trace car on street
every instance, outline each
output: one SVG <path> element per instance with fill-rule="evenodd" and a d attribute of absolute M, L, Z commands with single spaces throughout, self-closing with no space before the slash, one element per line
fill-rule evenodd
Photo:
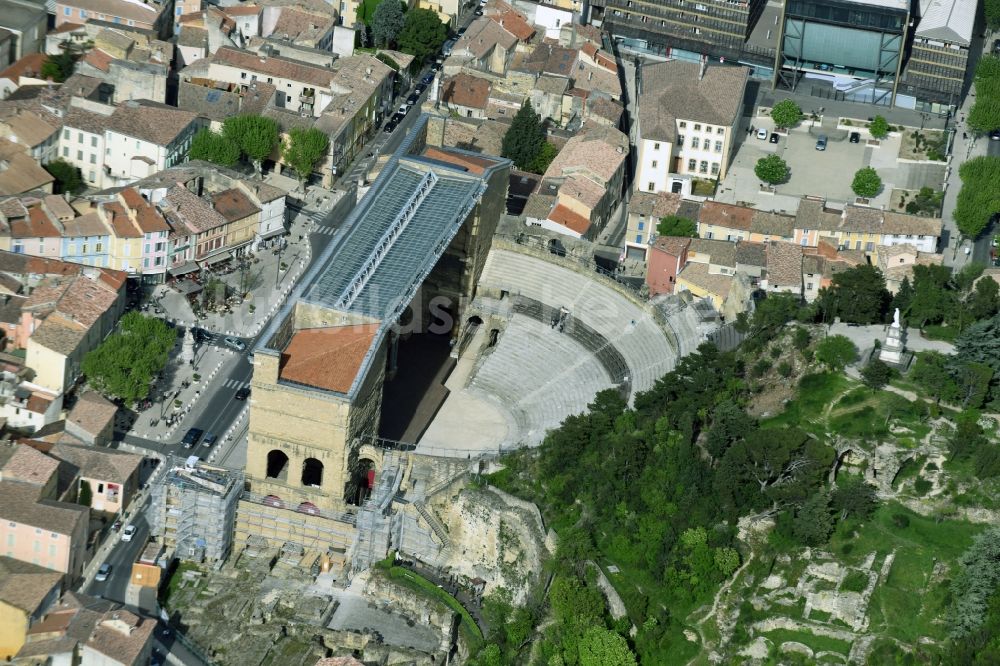
<path fill-rule="evenodd" d="M 476 9 L 474 13 L 476 17 L 482 16 L 484 15 L 484 11 L 481 9 Z"/>
<path fill-rule="evenodd" d="M 421 80 L 421 84 L 425 85 L 429 85 L 433 82 L 434 78 L 435 78 L 433 74 L 426 74 Z"/>
<path fill-rule="evenodd" d="M 393 117 L 388 121 L 384 127 L 384 131 L 387 133 L 393 132 L 398 126 L 398 121 Z"/>
<path fill-rule="evenodd" d="M 759 140 L 766 140 L 768 137 L 768 131 L 764 128 L 758 128 L 756 135 Z"/>
<path fill-rule="evenodd" d="M 123 529 L 121 538 L 123 542 L 130 542 L 136 533 L 137 529 L 134 525 L 130 524 Z"/>
<path fill-rule="evenodd" d="M 212 447 L 216 443 L 218 438 L 215 434 L 211 433 L 206 433 L 203 439 L 202 444 L 203 447 Z"/>
<path fill-rule="evenodd" d="M 1000 39 L 995 39 L 993 43 L 993 45 L 992 50 L 994 54 L 996 54 L 1000 55 Z"/>
<path fill-rule="evenodd" d="M 399 108 L 397 110 L 396 115 L 398 115 L 405 116 L 408 112 L 410 107 L 405 104 L 401 104 Z"/>
<path fill-rule="evenodd" d="M 113 532 L 118 532 L 121 530 L 123 523 L 121 520 L 116 520 L 113 524 L 111 528 Z"/>
<path fill-rule="evenodd" d="M 196 444 L 203 434 L 204 431 L 198 428 L 190 428 L 185 434 L 182 440 L 183 447 L 186 449 L 192 448 Z"/>
<path fill-rule="evenodd" d="M 779 135 L 776 133 L 772 132 L 770 135 L 769 142 L 773 144 L 777 144 L 779 141 Z"/>
<path fill-rule="evenodd" d="M 238 351 L 244 351 L 246 348 L 246 344 L 241 340 L 237 338 L 229 337 L 225 337 L 223 340 L 224 344 L 229 347 Z"/>
<path fill-rule="evenodd" d="M 249 397 L 250 393 L 250 389 L 247 387 L 243 387 L 236 391 L 234 396 L 236 400 L 240 400 L 241 401 L 245 400 Z"/>
<path fill-rule="evenodd" d="M 419 99 L 420 93 L 415 92 L 408 96 L 407 100 L 407 105 L 414 105 Z"/>
<path fill-rule="evenodd" d="M 860 133 L 858 132 L 851 132 L 849 138 L 850 143 L 852 143 L 856 144 L 860 142 Z"/>
<path fill-rule="evenodd" d="M 817 140 L 815 148 L 818 151 L 825 151 L 827 146 L 828 139 L 826 135 L 820 135 Z"/>
<path fill-rule="evenodd" d="M 418 83 L 415 87 L 415 92 L 417 95 L 421 94 L 425 91 L 427 87 L 426 85 L 422 83 Z"/>
<path fill-rule="evenodd" d="M 102 582 L 107 581 L 110 575 L 112 570 L 112 566 L 107 563 L 103 563 L 99 568 L 95 577 L 96 582 Z"/>
<path fill-rule="evenodd" d="M 996 141 L 1000 141 L 1000 129 L 992 130 L 989 134 L 989 138 L 992 140 Z"/>
<path fill-rule="evenodd" d="M 201 343 L 210 340 L 213 335 L 206 330 L 198 327 L 192 327 L 191 332 L 193 337 L 196 342 Z"/>

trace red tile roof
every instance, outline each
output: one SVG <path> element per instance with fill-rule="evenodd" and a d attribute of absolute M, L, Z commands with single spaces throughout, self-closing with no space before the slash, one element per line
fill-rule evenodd
<path fill-rule="evenodd" d="M 379 328 L 377 324 L 350 325 L 298 330 L 282 355 L 280 378 L 318 388 L 343 393 L 349 391 Z"/>
<path fill-rule="evenodd" d="M 4 78 L 9 79 L 17 83 L 22 76 L 33 78 L 40 78 L 41 67 L 48 55 L 41 53 L 31 53 L 26 55 L 12 64 L 0 73 L 0 79 Z"/>
<path fill-rule="evenodd" d="M 707 201 L 702 205 L 699 217 L 699 224 L 717 226 L 726 228 L 749 231 L 754 212 L 752 208 L 745 207 L 711 201 Z"/>
<path fill-rule="evenodd" d="M 589 230 L 591 223 L 589 219 L 573 211 L 563 204 L 558 204 L 551 212 L 548 219 L 569 229 L 581 235 L 585 234 Z"/>
<path fill-rule="evenodd" d="M 442 99 L 447 103 L 477 109 L 486 109 L 491 89 L 491 83 L 486 79 L 470 75 L 462 72 L 445 81 Z"/>

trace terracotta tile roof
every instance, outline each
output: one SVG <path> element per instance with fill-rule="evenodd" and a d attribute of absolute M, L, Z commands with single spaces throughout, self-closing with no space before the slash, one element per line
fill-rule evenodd
<path fill-rule="evenodd" d="M 93 390 L 86 390 L 80 394 L 76 403 L 67 418 L 85 432 L 91 434 L 99 434 L 113 420 L 117 412 L 117 406 Z"/>
<path fill-rule="evenodd" d="M 594 96 L 589 98 L 586 107 L 589 114 L 597 116 L 607 121 L 614 126 L 618 127 L 625 109 L 621 103 L 608 97 L 600 96 Z"/>
<path fill-rule="evenodd" d="M 557 200 L 557 196 L 537 193 L 533 193 L 528 198 L 522 213 L 525 217 L 542 220 L 547 219 L 550 213 L 556 204 Z"/>
<path fill-rule="evenodd" d="M 32 148 L 48 140 L 58 129 L 37 114 L 27 110 L 9 110 L 1 121 L 9 128 L 8 138 L 22 145 Z"/>
<path fill-rule="evenodd" d="M 313 666 L 364 666 L 363 662 L 359 661 L 353 657 L 349 656 L 343 657 L 327 657 L 319 659 Z"/>
<path fill-rule="evenodd" d="M 316 65 L 312 65 L 279 56 L 263 56 L 229 47 L 220 47 L 212 57 L 212 62 L 235 67 L 239 69 L 288 79 L 299 82 L 306 83 L 328 90 L 333 76 L 332 70 Z"/>
<path fill-rule="evenodd" d="M 569 198 L 578 201 L 591 209 L 596 208 L 606 193 L 606 189 L 586 176 L 581 174 L 573 174 L 565 179 L 559 187 L 559 198 Z"/>
<path fill-rule="evenodd" d="M 17 84 L 22 76 L 29 78 L 41 78 L 41 68 L 48 56 L 43 53 L 29 53 L 18 60 L 0 72 L 0 79 L 8 79 Z"/>
<path fill-rule="evenodd" d="M 931 217 L 924 217 L 890 211 L 886 211 L 883 218 L 882 233 L 896 235 L 910 235 L 941 236 L 943 225 L 941 218 Z"/>
<path fill-rule="evenodd" d="M 119 200 L 123 203 L 125 207 L 135 215 L 135 221 L 142 233 L 151 233 L 171 230 L 169 226 L 153 204 L 149 203 L 134 187 L 126 187 L 118 193 Z"/>
<path fill-rule="evenodd" d="M 114 661 L 123 664 L 135 664 L 151 640 L 157 623 L 155 619 L 140 617 L 126 610 L 111 610 L 101 618 L 87 642 L 86 647 L 94 650 Z"/>
<path fill-rule="evenodd" d="M 824 201 L 810 198 L 804 198 L 800 201 L 795 217 L 795 229 L 812 230 L 832 230 L 839 227 L 841 216 L 841 211 L 827 208 Z"/>
<path fill-rule="evenodd" d="M 633 193 L 628 205 L 628 212 L 632 214 L 648 216 L 659 218 L 677 214 L 682 201 L 682 196 L 676 193 L 668 192 L 653 193 L 639 191 Z"/>
<path fill-rule="evenodd" d="M 5 556 L 0 556 L 0 600 L 24 612 L 29 616 L 35 614 L 54 588 L 58 588 L 63 577 L 62 573 L 36 565 Z"/>
<path fill-rule="evenodd" d="M 228 223 L 226 219 L 213 208 L 211 204 L 180 185 L 176 185 L 169 190 L 161 202 L 160 206 L 172 211 L 192 232 L 199 233 L 215 229 Z"/>
<path fill-rule="evenodd" d="M 738 241 L 736 247 L 735 261 L 737 265 L 745 265 L 758 267 L 762 268 L 766 267 L 767 255 L 766 246 L 764 243 L 745 241 Z"/>
<path fill-rule="evenodd" d="M 591 221 L 587 218 L 576 213 L 563 204 L 557 204 L 548 217 L 549 220 L 565 227 L 581 235 L 586 234 L 591 225 Z"/>
<path fill-rule="evenodd" d="M 11 235 L 14 238 L 60 238 L 63 232 L 42 208 L 40 204 L 36 204 L 28 209 L 28 217 L 10 221 Z"/>
<path fill-rule="evenodd" d="M 743 231 L 749 231 L 754 210 L 755 209 L 712 201 L 707 201 L 702 204 L 699 219 L 699 225 L 708 225 Z"/>
<path fill-rule="evenodd" d="M 85 26 L 82 24 L 67 22 L 55 28 L 48 33 L 51 34 L 61 34 L 67 32 L 72 32 L 85 29 Z"/>
<path fill-rule="evenodd" d="M 71 105 L 64 118 L 64 127 L 82 130 L 91 134 L 95 134 L 103 136 L 104 130 L 109 124 L 109 120 L 111 113 L 105 114 L 98 113 L 90 110 Z"/>
<path fill-rule="evenodd" d="M 728 126 L 733 124 L 741 107 L 748 78 L 749 68 L 741 66 L 719 65 L 707 65 L 703 78 L 699 76 L 701 68 L 700 63 L 676 60 L 642 66 L 641 72 L 642 92 L 639 96 L 639 117 L 642 139 L 676 142 L 676 119 L 685 119 L 713 125 Z"/>
<path fill-rule="evenodd" d="M 63 223 L 64 232 L 63 237 L 68 238 L 99 236 L 106 236 L 110 234 L 110 230 L 96 211 L 93 211 L 84 215 L 77 217 L 70 221 Z"/>
<path fill-rule="evenodd" d="M 0 519 L 19 523 L 39 528 L 46 531 L 67 535 L 73 535 L 79 525 L 88 521 L 89 511 L 87 507 L 44 499 L 39 500 L 38 487 L 28 483 L 2 480 L 0 484 Z"/>
<path fill-rule="evenodd" d="M 687 237 L 660 236 L 655 239 L 653 247 L 670 255 L 676 257 L 680 257 L 689 247 L 692 239 Z"/>
<path fill-rule="evenodd" d="M 486 108 L 492 87 L 490 82 L 486 79 L 470 75 L 463 72 L 445 80 L 442 99 L 445 103 L 464 107 L 482 109 Z"/>
<path fill-rule="evenodd" d="M 694 286 L 701 288 L 710 294 L 718 297 L 723 300 L 727 298 L 733 282 L 733 277 L 729 275 L 710 273 L 710 268 L 708 264 L 689 262 L 677 275 L 678 282 L 685 281 Z"/>
<path fill-rule="evenodd" d="M 243 191 L 237 188 L 231 188 L 212 195 L 213 206 L 217 212 L 230 222 L 242 220 L 261 211 Z"/>
<path fill-rule="evenodd" d="M 58 469 L 59 462 L 29 447 L 7 442 L 0 445 L 0 479 L 7 481 L 17 481 L 38 486 L 45 486 Z"/>
<path fill-rule="evenodd" d="M 161 7 L 128 0 L 66 0 L 68 5 L 72 7 L 87 10 L 88 15 L 95 17 L 101 14 L 135 20 L 145 23 L 153 23 L 159 14 Z"/>
<path fill-rule="evenodd" d="M 115 132 L 163 146 L 167 146 L 195 121 L 196 117 L 194 113 L 148 100 L 129 100 L 120 105 L 111 116 L 108 128 Z"/>
<path fill-rule="evenodd" d="M 453 46 L 452 53 L 458 55 L 467 54 L 478 60 L 484 58 L 498 46 L 508 51 L 512 50 L 517 44 L 518 38 L 511 32 L 505 29 L 487 17 L 479 17 L 467 27 L 465 34 Z"/>
<path fill-rule="evenodd" d="M 486 121 L 445 118 L 444 145 L 452 146 L 488 155 L 500 155 L 502 148 L 502 138 L 508 126 L 495 121 Z"/>
<path fill-rule="evenodd" d="M 697 238 L 692 238 L 691 243 L 689 247 L 692 254 L 704 255 L 708 257 L 711 264 L 735 268 L 736 258 L 736 244 L 732 241 Z"/>
<path fill-rule="evenodd" d="M 488 18 L 500 25 L 503 29 L 512 34 L 520 41 L 528 41 L 533 37 L 536 31 L 534 27 L 527 21 L 525 16 L 515 10 L 510 10 L 490 15 Z"/>
<path fill-rule="evenodd" d="M 104 219 L 118 238 L 140 238 L 142 234 L 131 220 L 125 208 L 121 203 L 115 201 L 100 203 L 98 209 Z"/>
<path fill-rule="evenodd" d="M 37 414 L 45 414 L 48 410 L 54 400 L 54 397 L 49 395 L 38 393 L 37 392 L 30 395 L 26 403 L 26 409 Z"/>
<path fill-rule="evenodd" d="M 42 448 L 48 447 L 48 455 L 73 467 L 80 475 L 106 482 L 125 484 L 140 467 L 144 458 L 142 455 L 123 452 L 111 449 L 80 444 L 35 442 L 30 445 Z"/>
<path fill-rule="evenodd" d="M 474 155 L 468 155 L 452 151 L 437 148 L 432 146 L 427 146 L 423 152 L 423 156 L 436 160 L 446 162 L 465 169 L 470 172 L 478 175 L 484 173 L 485 170 L 495 165 L 497 161 Z"/>
<path fill-rule="evenodd" d="M 280 379 L 340 393 L 346 393 L 350 390 L 364 358 L 371 347 L 379 328 L 379 324 L 367 324 L 305 329 L 295 332 L 281 359 Z"/>
<path fill-rule="evenodd" d="M 520 67 L 525 71 L 529 71 L 550 74 L 572 78 L 579 55 L 579 50 L 562 47 L 554 44 L 544 42 L 537 45 L 533 51 L 521 60 Z"/>
<path fill-rule="evenodd" d="M 606 126 L 587 124 L 575 135 L 568 140 L 546 171 L 545 176 L 550 177 L 575 173 L 585 173 L 606 184 L 612 179 L 628 156 L 629 148 L 629 138 L 615 128 Z"/>
<path fill-rule="evenodd" d="M 591 92 L 602 92 L 616 99 L 621 99 L 621 83 L 616 71 L 605 66 L 596 65 L 581 59 L 571 74 L 575 88 Z"/>
<path fill-rule="evenodd" d="M 802 279 L 802 262 L 803 254 L 802 247 L 797 244 L 777 241 L 770 241 L 767 245 L 767 276 L 768 284 L 772 286 L 789 286 L 796 287 L 801 285 Z"/>
<path fill-rule="evenodd" d="M 25 147 L 5 139 L 0 139 L 0 195 L 13 195 L 42 189 L 55 180 L 53 176 L 40 166 L 36 160 L 27 153 Z"/>
<path fill-rule="evenodd" d="M 231 16 L 248 16 L 260 14 L 263 8 L 262 7 L 250 4 L 242 4 L 240 5 L 218 8 L 223 12 Z"/>
<path fill-rule="evenodd" d="M 104 51 L 95 48 L 89 51 L 83 59 L 83 62 L 104 72 L 108 72 L 110 68 L 110 62 L 114 59 L 112 55 Z"/>
<path fill-rule="evenodd" d="M 758 210 L 754 210 L 751 220 L 750 227 L 750 232 L 766 235 L 777 236 L 790 239 L 794 236 L 795 217 L 788 215 Z"/>

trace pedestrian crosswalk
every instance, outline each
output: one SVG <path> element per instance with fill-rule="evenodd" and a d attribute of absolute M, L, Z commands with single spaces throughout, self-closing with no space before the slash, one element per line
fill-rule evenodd
<path fill-rule="evenodd" d="M 235 390 L 249 386 L 249 382 L 242 382 L 234 379 L 230 379 L 223 383 L 223 387 Z"/>
<path fill-rule="evenodd" d="M 329 236 L 333 236 L 337 234 L 338 230 L 337 228 L 323 225 L 318 225 L 311 233 L 324 235 Z"/>

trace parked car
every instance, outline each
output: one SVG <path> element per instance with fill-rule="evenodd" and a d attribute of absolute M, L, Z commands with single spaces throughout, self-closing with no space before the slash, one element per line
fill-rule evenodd
<path fill-rule="evenodd" d="M 421 84 L 425 85 L 429 85 L 433 82 L 434 78 L 435 78 L 433 74 L 426 74 L 421 80 Z"/>
<path fill-rule="evenodd" d="M 992 130 L 989 134 L 989 138 L 992 140 L 996 141 L 1000 141 L 1000 129 Z"/>
<path fill-rule="evenodd" d="M 390 133 L 394 131 L 398 127 L 398 123 L 393 117 L 384 125 L 384 130 L 386 133 Z"/>
<path fill-rule="evenodd" d="M 418 83 L 415 87 L 415 93 L 419 95 L 420 94 L 421 94 L 425 91 L 427 87 L 426 85 L 422 83 Z"/>
<path fill-rule="evenodd" d="M 482 16 L 484 15 L 484 11 L 481 9 L 476 9 L 474 13 L 476 17 Z"/>
<path fill-rule="evenodd" d="M 399 108 L 397 110 L 396 115 L 398 115 L 405 116 L 409 110 L 410 107 L 405 104 L 401 104 Z"/>
<path fill-rule="evenodd" d="M 849 138 L 850 143 L 852 143 L 856 144 L 860 142 L 860 133 L 858 132 L 851 132 Z"/>
<path fill-rule="evenodd" d="M 773 144 L 777 144 L 779 141 L 779 135 L 776 133 L 772 132 L 770 135 L 769 142 Z"/>
<path fill-rule="evenodd" d="M 768 137 L 768 131 L 764 128 L 758 128 L 756 135 L 759 140 L 766 140 Z"/>
<path fill-rule="evenodd" d="M 217 436 L 211 433 L 206 433 L 203 439 L 202 443 L 203 447 L 212 447 L 217 441 Z"/>
<path fill-rule="evenodd" d="M 130 542 L 136 533 L 137 529 L 134 525 L 130 524 L 123 529 L 121 538 L 123 542 Z"/>
<path fill-rule="evenodd" d="M 198 327 L 194 327 L 190 330 L 195 341 L 199 343 L 205 342 L 212 339 L 212 334 L 206 330 Z"/>
<path fill-rule="evenodd" d="M 229 347 L 238 351 L 244 351 L 246 348 L 246 344 L 241 340 L 237 338 L 229 337 L 225 337 L 223 340 L 224 344 Z"/>
<path fill-rule="evenodd" d="M 247 399 L 250 395 L 251 392 L 249 387 L 244 387 L 238 390 L 237 390 L 234 396 L 236 400 L 242 401 Z"/>
<path fill-rule="evenodd" d="M 818 151 L 825 151 L 827 146 L 828 139 L 826 135 L 820 135 L 817 140 L 815 148 Z"/>
<path fill-rule="evenodd" d="M 411 106 L 417 103 L 419 99 L 421 93 L 414 92 L 408 96 L 407 101 L 406 99 L 407 105 Z"/>
<path fill-rule="evenodd" d="M 123 524 L 121 520 L 116 520 L 113 524 L 111 528 L 113 532 L 119 532 L 121 529 Z"/>
<path fill-rule="evenodd" d="M 112 566 L 107 563 L 103 563 L 99 568 L 95 577 L 96 582 L 102 582 L 107 581 L 110 575 L 112 570 Z"/>
<path fill-rule="evenodd" d="M 198 428 L 190 428 L 185 434 L 182 440 L 183 447 L 186 449 L 192 448 L 196 444 L 203 434 L 204 431 Z"/>

